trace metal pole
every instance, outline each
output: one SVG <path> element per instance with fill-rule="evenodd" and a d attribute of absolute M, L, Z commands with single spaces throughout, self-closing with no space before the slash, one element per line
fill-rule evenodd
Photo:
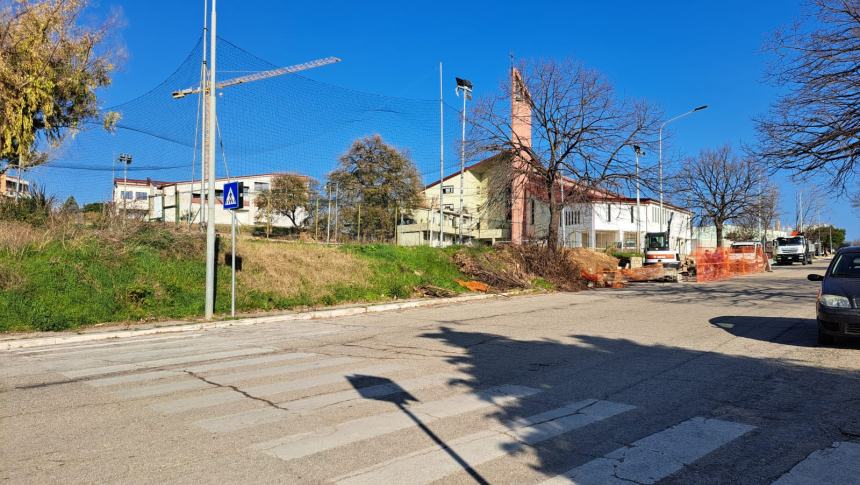
<path fill-rule="evenodd" d="M 124 171 L 124 181 L 123 192 L 128 195 L 127 178 L 127 172 L 128 162 L 123 155 Z M 127 218 L 127 204 L 125 196 L 123 196 L 123 223 L 124 225 Z"/>
<path fill-rule="evenodd" d="M 564 199 L 564 195 L 563 176 L 560 180 L 560 199 L 561 203 L 562 235 L 562 247 L 567 247 L 567 237 L 566 226 L 565 213 L 566 211 Z"/>
<path fill-rule="evenodd" d="M 326 230 L 326 243 L 328 244 L 330 241 L 331 226 L 332 206 L 332 197 L 330 183 L 326 185 L 328 197 L 327 221 Z"/>
<path fill-rule="evenodd" d="M 398 207 L 395 207 L 394 216 L 394 242 L 396 246 L 398 243 L 398 238 L 397 229 L 398 224 L 397 223 Z"/>
<path fill-rule="evenodd" d="M 337 243 L 338 239 L 338 226 L 339 210 L 338 206 L 339 202 L 339 185 L 338 183 L 335 184 L 334 211 L 335 209 L 334 231 L 334 242 Z"/>
<path fill-rule="evenodd" d="M 204 21 L 202 41 L 202 52 L 203 56 L 201 72 L 201 95 L 203 99 L 201 119 L 201 161 L 200 184 L 200 193 L 199 204 L 201 229 L 206 220 L 205 189 L 206 169 L 207 147 L 207 133 L 208 129 L 207 120 L 207 115 L 209 104 L 206 96 L 207 92 L 207 76 L 208 72 L 207 55 L 207 37 L 208 25 L 207 21 L 208 5 L 208 0 L 204 0 Z M 190 207 L 193 207 L 193 181 L 192 179 L 191 192 L 191 200 Z"/>
<path fill-rule="evenodd" d="M 319 197 L 318 194 L 315 198 L 315 214 L 314 218 L 315 230 L 315 238 L 314 236 L 315 241 L 319 241 L 319 226 L 318 222 L 319 210 Z"/>
<path fill-rule="evenodd" d="M 236 311 L 236 210 L 231 211 L 232 216 L 231 221 L 231 260 L 232 258 L 231 265 L 231 317 L 235 317 Z"/>
<path fill-rule="evenodd" d="M 466 104 L 468 93 L 464 88 L 463 93 L 463 107 L 461 117 L 461 134 L 460 187 L 460 199 L 458 232 L 459 240 L 459 244 L 463 245 L 462 225 L 463 227 L 464 197 L 464 179 L 465 157 L 465 144 L 466 122 Z"/>
<path fill-rule="evenodd" d="M 639 155 L 640 151 L 638 149 L 634 149 L 635 153 L 635 163 L 636 185 L 636 219 L 637 235 L 636 250 L 638 254 L 641 250 L 641 216 L 640 193 L 639 159 Z"/>
<path fill-rule="evenodd" d="M 444 187 L 443 189 L 444 181 L 444 122 L 443 95 L 442 62 L 439 63 L 439 88 L 440 96 L 439 100 L 440 112 L 440 170 L 439 193 L 439 213 L 440 217 L 439 226 L 439 247 L 443 247 L 444 233 L 443 225 L 444 221 L 443 205 Z"/>
<path fill-rule="evenodd" d="M 215 238 L 216 240 L 214 212 L 215 208 L 215 145 L 214 140 L 216 133 L 216 95 L 215 91 L 216 83 L 216 53 L 217 29 L 216 0 L 212 0 L 210 43 L 210 75 L 208 96 L 210 107 L 208 119 L 209 133 L 207 137 L 208 169 L 207 229 L 206 280 L 205 319 L 212 319 L 214 311 L 216 256 Z"/>
<path fill-rule="evenodd" d="M 658 161 L 659 183 L 659 200 L 660 208 L 659 223 L 660 231 L 663 231 L 664 196 L 663 187 L 663 172 L 662 149 L 662 134 L 663 128 L 668 121 L 662 124 L 659 130 L 659 144 Z"/>
<path fill-rule="evenodd" d="M 361 205 L 359 202 L 358 207 L 358 215 L 357 230 L 357 234 L 359 245 L 361 242 Z"/>

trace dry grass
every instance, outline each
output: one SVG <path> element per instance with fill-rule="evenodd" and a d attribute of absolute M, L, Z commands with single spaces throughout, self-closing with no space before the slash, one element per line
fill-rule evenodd
<path fill-rule="evenodd" d="M 289 298 L 304 295 L 315 301 L 328 294 L 333 286 L 364 286 L 370 270 L 368 263 L 346 252 L 330 247 L 298 243 L 276 243 L 247 240 L 239 242 L 237 254 L 243 256 L 243 270 L 237 273 L 243 286 L 262 292 L 273 292 Z"/>
<path fill-rule="evenodd" d="M 38 228 L 26 223 L 10 221 L 0 221 L 0 250 L 4 250 L 16 256 L 21 256 L 26 251 L 31 248 L 38 249 L 42 247 L 53 239 L 52 232 L 50 229 Z"/>

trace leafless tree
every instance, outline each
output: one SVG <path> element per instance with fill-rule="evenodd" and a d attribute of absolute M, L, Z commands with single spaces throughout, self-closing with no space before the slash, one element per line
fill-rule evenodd
<path fill-rule="evenodd" d="M 702 222 L 715 225 L 717 245 L 722 247 L 725 225 L 755 213 L 761 206 L 763 198 L 767 195 L 766 175 L 763 166 L 753 158 L 737 158 L 728 145 L 715 150 L 703 150 L 698 156 L 687 161 L 679 174 L 673 178 L 672 185 L 685 206 L 695 211 Z"/>
<path fill-rule="evenodd" d="M 791 170 L 795 175 L 824 174 L 831 178 L 838 189 L 845 190 L 848 183 L 860 172 L 860 67 L 860 0 L 812 0 L 818 22 L 811 30 L 800 24 L 785 32 L 777 33 L 770 48 L 776 55 L 777 61 L 771 70 L 771 75 L 776 84 L 788 90 L 772 107 L 768 115 L 757 120 L 760 143 L 756 153 L 773 168 Z"/>
<path fill-rule="evenodd" d="M 618 187 L 632 181 L 635 176 L 633 145 L 653 147 L 660 115 L 655 108 L 646 102 L 620 98 L 602 74 L 575 61 L 532 61 L 518 66 L 518 83 L 504 84 L 499 95 L 478 100 L 471 116 L 471 149 L 472 153 L 495 154 L 498 158 L 492 180 L 488 185 L 488 203 L 509 204 L 512 184 L 527 184 L 528 193 L 548 204 L 550 219 L 546 242 L 550 248 L 557 248 L 561 199 L 571 200 L 586 197 L 593 189 Z M 511 98 L 525 102 L 531 110 L 531 136 L 526 138 L 514 129 L 515 116 L 511 116 Z M 562 177 L 572 178 L 577 184 L 567 184 L 562 191 Z"/>

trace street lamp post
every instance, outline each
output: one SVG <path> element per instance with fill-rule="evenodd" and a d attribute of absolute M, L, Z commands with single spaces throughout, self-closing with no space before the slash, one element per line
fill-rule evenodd
<path fill-rule="evenodd" d="M 456 83 L 455 94 L 459 97 L 461 90 L 463 93 L 463 106 L 461 116 L 461 127 L 462 131 L 461 135 L 460 174 L 460 194 L 458 234 L 459 244 L 463 244 L 463 236 L 462 231 L 464 207 L 464 179 L 465 157 L 466 110 L 466 101 L 472 97 L 472 83 L 466 79 L 456 78 Z"/>
<path fill-rule="evenodd" d="M 637 237 L 636 246 L 637 254 L 641 249 L 641 216 L 640 193 L 639 159 L 640 155 L 644 156 L 645 154 L 638 145 L 633 145 L 635 156 L 635 166 L 636 188 L 636 219 Z"/>
<path fill-rule="evenodd" d="M 668 124 L 674 121 L 687 116 L 695 112 L 708 108 L 708 105 L 701 105 L 691 110 L 676 116 L 662 123 L 659 130 L 659 149 L 658 160 L 659 182 L 660 222 L 661 231 L 664 223 L 664 198 L 663 175 L 662 148 L 662 135 L 664 127 Z"/>

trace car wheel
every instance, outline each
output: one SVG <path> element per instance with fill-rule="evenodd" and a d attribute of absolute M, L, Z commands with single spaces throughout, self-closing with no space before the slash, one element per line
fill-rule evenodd
<path fill-rule="evenodd" d="M 821 328 L 819 323 L 817 341 L 819 345 L 832 345 L 835 341 L 835 337 L 824 332 Z"/>

